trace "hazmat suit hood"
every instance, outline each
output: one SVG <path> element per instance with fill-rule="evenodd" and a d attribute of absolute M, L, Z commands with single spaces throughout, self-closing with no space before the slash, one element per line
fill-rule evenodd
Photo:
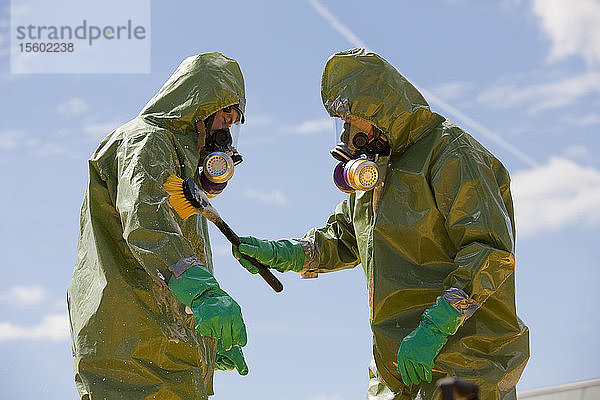
<path fill-rule="evenodd" d="M 385 60 L 378 55 L 367 50 L 358 48 L 336 53 L 327 61 L 322 77 L 321 96 L 326 109 L 332 117 L 354 116 L 366 120 L 375 126 L 387 136 L 393 152 L 400 152 L 418 140 L 433 126 L 444 120 L 442 116 L 431 112 L 428 104 L 419 91 Z"/>
<path fill-rule="evenodd" d="M 238 103 L 243 114 L 245 110 L 245 90 L 243 77 L 239 66 L 236 61 L 217 52 L 212 52 L 189 57 L 183 61 L 173 74 L 141 111 L 140 116 L 149 123 L 174 131 L 195 131 L 195 122 L 204 120 L 211 115 L 224 108 Z"/>

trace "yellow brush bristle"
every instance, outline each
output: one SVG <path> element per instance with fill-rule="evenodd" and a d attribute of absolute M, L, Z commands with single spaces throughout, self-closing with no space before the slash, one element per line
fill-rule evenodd
<path fill-rule="evenodd" d="M 182 219 L 187 220 L 191 216 L 199 213 L 196 208 L 192 206 L 190 202 L 186 198 L 183 192 L 183 179 L 182 179 L 175 175 L 170 175 L 163 186 L 169 195 L 169 202 L 172 207 Z"/>

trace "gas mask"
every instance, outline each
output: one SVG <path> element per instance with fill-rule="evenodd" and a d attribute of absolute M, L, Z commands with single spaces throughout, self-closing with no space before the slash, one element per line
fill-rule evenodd
<path fill-rule="evenodd" d="M 356 123 L 346 122 L 336 117 L 336 135 L 341 129 L 340 141 L 330 152 L 333 157 L 340 162 L 334 169 L 333 178 L 337 187 L 345 193 L 351 193 L 357 190 L 366 191 L 372 190 L 379 181 L 380 171 L 376 162 L 380 156 L 386 156 L 390 154 L 390 147 L 386 136 L 371 124 L 369 129 L 359 129 Z"/>
<path fill-rule="evenodd" d="M 216 114 L 211 115 L 204 122 L 206 132 L 204 149 L 208 153 L 204 159 L 202 167 L 200 167 L 200 184 L 209 198 L 215 197 L 223 191 L 227 185 L 227 181 L 233 176 L 235 166 L 239 164 L 244 160 L 235 147 L 238 138 L 240 126 L 244 121 L 243 115 L 240 109 L 233 106 L 223 109 L 226 113 L 231 111 L 231 109 L 236 109 L 240 117 L 230 128 L 222 129 L 209 129 L 212 127 Z"/>

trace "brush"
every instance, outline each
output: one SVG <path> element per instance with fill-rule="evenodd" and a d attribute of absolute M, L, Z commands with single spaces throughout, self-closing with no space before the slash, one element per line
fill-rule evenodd
<path fill-rule="evenodd" d="M 170 175 L 163 186 L 169 195 L 169 203 L 181 218 L 186 220 L 191 216 L 195 214 L 199 214 L 205 217 L 216 225 L 233 246 L 238 247 L 241 243 L 239 236 L 224 222 L 217 211 L 210 203 L 207 196 L 201 188 L 191 177 L 184 180 L 175 175 Z M 258 272 L 265 281 L 272 287 L 275 292 L 281 292 L 283 289 L 283 285 L 272 273 L 268 267 L 249 256 L 242 254 L 242 256 L 258 268 Z"/>

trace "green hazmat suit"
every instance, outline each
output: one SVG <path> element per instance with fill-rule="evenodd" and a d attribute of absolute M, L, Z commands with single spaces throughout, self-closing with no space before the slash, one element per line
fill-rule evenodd
<path fill-rule="evenodd" d="M 198 260 L 212 273 L 213 267 L 206 219 L 196 214 L 184 222 L 168 204 L 168 196 L 162 185 L 170 174 L 198 179 L 198 167 L 205 154 L 199 149 L 195 123 L 228 106 L 246 103 L 243 77 L 237 62 L 218 53 L 208 53 L 187 58 L 136 118 L 113 131 L 101 143 L 89 161 L 89 179 L 82 206 L 76 264 L 68 290 L 68 300 L 76 385 L 82 399 L 205 399 L 212 394 L 212 382 L 217 344 L 216 339 L 200 336 L 194 328 L 194 316 L 186 314 L 184 305 L 172 296 L 167 286 L 171 273 L 168 268 L 181 260 Z"/>
<path fill-rule="evenodd" d="M 310 230 L 300 241 L 306 254 L 301 277 L 314 278 L 319 274 L 362 265 L 367 278 L 370 319 L 374 339 L 368 399 L 440 398 L 439 392 L 435 393 L 435 381 L 448 375 L 468 380 L 480 385 L 480 399 L 516 399 L 515 386 L 529 358 L 528 329 L 517 316 L 515 307 L 514 248 L 515 233 L 509 174 L 499 160 L 468 134 L 440 115 L 432 112 L 422 95 L 388 63 L 380 57 L 362 48 L 337 53 L 329 59 L 323 74 L 321 92 L 324 105 L 332 116 L 350 116 L 362 118 L 381 130 L 390 140 L 391 154 L 376 161 L 384 176 L 373 191 L 357 191 L 339 204 L 323 228 Z M 469 295 L 468 302 L 479 307 L 449 339 L 435 359 L 433 382 L 406 386 L 397 370 L 397 354 L 401 341 L 418 326 L 424 312 L 448 288 L 460 288 Z"/>

